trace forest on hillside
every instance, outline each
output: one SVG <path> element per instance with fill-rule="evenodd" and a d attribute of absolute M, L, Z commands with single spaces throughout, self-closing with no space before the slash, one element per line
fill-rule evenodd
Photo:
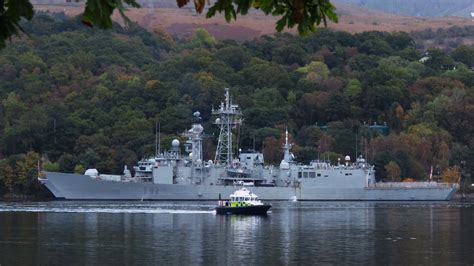
<path fill-rule="evenodd" d="M 47 170 L 82 173 L 86 168 L 96 167 L 102 173 L 121 173 L 124 165 L 132 166 L 141 158 L 155 153 L 155 125 L 160 124 L 162 147 L 168 148 L 173 138 L 184 139 L 180 134 L 190 126 L 193 111 L 200 111 L 208 137 L 205 142 L 205 157 L 212 160 L 218 132 L 210 110 L 224 99 L 224 88 L 228 87 L 234 100 L 243 110 L 244 122 L 235 136 L 236 148 L 262 150 L 268 163 L 280 162 L 284 129 L 288 127 L 298 162 L 306 162 L 319 158 L 328 158 L 334 162 L 346 155 L 365 154 L 375 167 L 377 180 L 398 181 L 403 179 L 426 180 L 432 167 L 434 175 L 446 181 L 457 182 L 460 175 L 468 180 L 472 175 L 474 160 L 474 48 L 463 45 L 449 51 L 430 49 L 426 51 L 417 50 L 415 40 L 406 33 L 367 32 L 355 34 L 322 29 L 307 37 L 284 34 L 263 37 L 247 42 L 217 41 L 204 30 L 197 30 L 191 40 L 181 40 L 161 31 L 149 32 L 135 24 L 126 29 L 115 24 L 113 29 L 105 31 L 84 27 L 77 18 L 72 19 L 60 14 L 37 14 L 32 22 L 22 24 L 28 35 L 12 41 L 0 53 L 0 192 L 33 193 L 39 189 L 36 179 L 36 166 L 41 157 Z M 373 124 L 388 128 L 388 132 L 380 131 Z"/>

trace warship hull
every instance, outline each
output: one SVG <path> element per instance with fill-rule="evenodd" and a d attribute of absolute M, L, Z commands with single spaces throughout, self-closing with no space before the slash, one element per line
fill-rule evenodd
<path fill-rule="evenodd" d="M 50 172 L 46 172 L 46 177 L 39 179 L 57 198 L 71 200 L 217 200 L 221 197 L 226 197 L 235 191 L 236 186 L 208 185 L 154 184 L 150 182 L 120 182 L 95 179 L 85 175 Z M 457 186 L 426 186 L 412 187 L 408 186 L 384 187 L 377 186 L 357 188 L 337 187 L 312 187 L 308 186 L 300 187 L 248 187 L 252 192 L 259 195 L 261 200 L 290 200 L 313 201 L 333 200 L 350 201 L 441 201 L 450 200 L 457 190 Z"/>

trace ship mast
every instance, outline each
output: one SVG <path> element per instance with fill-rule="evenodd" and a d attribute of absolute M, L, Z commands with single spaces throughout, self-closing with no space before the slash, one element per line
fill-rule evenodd
<path fill-rule="evenodd" d="M 284 161 L 289 163 L 293 161 L 293 159 L 290 151 L 293 145 L 288 142 L 288 130 L 286 127 L 285 134 L 285 144 L 283 145 L 284 157 Z"/>
<path fill-rule="evenodd" d="M 212 114 L 219 117 L 215 120 L 215 124 L 219 126 L 220 132 L 216 152 L 215 159 L 215 163 L 219 165 L 223 165 L 227 166 L 231 165 L 233 159 L 232 136 L 232 129 L 241 123 L 241 112 L 238 105 L 232 104 L 229 93 L 229 88 L 225 88 L 225 102 L 221 102 L 220 108 L 216 110 L 212 109 Z"/>
<path fill-rule="evenodd" d="M 202 166 L 203 161 L 202 146 L 202 136 L 203 128 L 201 124 L 201 121 L 200 112 L 196 111 L 193 115 L 194 116 L 193 121 L 192 128 L 188 130 L 188 131 L 184 133 L 184 136 L 188 137 L 188 138 L 191 143 L 192 148 L 191 152 L 192 166 L 194 167 L 201 168 Z"/>

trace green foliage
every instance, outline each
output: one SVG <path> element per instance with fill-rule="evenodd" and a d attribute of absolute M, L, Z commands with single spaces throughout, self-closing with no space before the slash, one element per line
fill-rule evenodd
<path fill-rule="evenodd" d="M 335 6 L 328 0 L 313 1 L 309 0 L 294 0 L 290 2 L 283 0 L 272 1 L 266 0 L 262 1 L 244 0 L 219 0 L 214 2 L 207 12 L 206 17 L 209 18 L 214 16 L 216 12 L 223 13 L 227 22 L 235 20 L 238 14 L 246 15 L 250 8 L 261 9 L 266 15 L 270 14 L 274 16 L 281 16 L 276 25 L 277 31 L 282 31 L 285 27 L 292 28 L 297 25 L 298 30 L 302 35 L 306 35 L 310 32 L 314 32 L 317 26 L 323 22 L 327 27 L 327 19 L 337 22 L 338 20 L 335 10 Z M 140 8 L 140 4 L 135 0 L 86 0 L 85 8 L 82 17 L 82 23 L 90 27 L 96 26 L 102 29 L 109 29 L 113 27 L 112 15 L 116 9 L 126 24 L 127 25 L 133 25 L 131 21 L 125 14 L 126 7 Z M 0 6 L 0 49 L 5 47 L 5 41 L 15 35 L 18 35 L 18 30 L 21 29 L 20 22 L 22 18 L 29 20 L 33 19 L 33 6 L 29 0 L 2 0 Z M 195 0 L 194 4 L 197 12 L 201 14 L 206 4 L 205 0 Z M 188 4 L 189 0 L 177 0 L 178 7 L 182 7 Z"/>
<path fill-rule="evenodd" d="M 60 171 L 60 167 L 59 163 L 55 163 L 48 161 L 43 164 L 43 170 L 47 171 L 56 172 Z"/>
<path fill-rule="evenodd" d="M 15 193 L 22 193 L 29 194 L 36 193 L 39 189 L 39 184 L 37 180 L 38 174 L 38 168 L 37 168 L 40 157 L 37 153 L 31 151 L 26 154 L 21 154 L 14 156 L 8 158 L 0 161 L 0 181 L 5 188 L 10 192 Z"/>
<path fill-rule="evenodd" d="M 84 174 L 86 169 L 83 165 L 79 164 L 77 164 L 74 168 L 74 173 L 79 174 Z"/>
<path fill-rule="evenodd" d="M 328 128 L 327 133 L 333 138 L 334 142 L 332 151 L 346 155 L 351 155 L 355 154 L 356 138 L 356 133 L 359 125 L 353 121 L 349 120 L 345 120 L 344 122 L 332 122 L 328 124 Z"/>
<path fill-rule="evenodd" d="M 304 80 L 308 82 L 320 82 L 328 78 L 329 76 L 329 70 L 327 65 L 322 62 L 314 61 L 310 62 L 310 63 L 303 67 L 298 68 L 297 71 L 303 74 L 304 74 Z"/>
<path fill-rule="evenodd" d="M 326 108 L 326 116 L 328 121 L 340 121 L 349 118 L 351 118 L 352 114 L 350 106 L 350 102 L 348 100 L 345 96 L 338 93 L 332 93 L 329 98 L 327 110 Z"/>
<path fill-rule="evenodd" d="M 384 167 L 387 173 L 387 179 L 393 182 L 397 182 L 401 181 L 401 170 L 397 163 L 393 161 L 391 161 L 386 165 Z"/>
<path fill-rule="evenodd" d="M 474 48 L 469 46 L 463 45 L 461 45 L 452 52 L 451 56 L 455 61 L 460 62 L 471 68 L 474 66 Z"/>
<path fill-rule="evenodd" d="M 361 101 L 362 93 L 362 86 L 359 80 L 355 79 L 351 79 L 348 83 L 344 90 L 344 96 L 354 105 L 359 105 Z"/>
<path fill-rule="evenodd" d="M 191 41 L 191 47 L 196 48 L 200 47 L 207 48 L 213 48 L 216 43 L 216 39 L 205 29 L 203 28 L 199 28 L 195 30 L 194 35 Z"/>
<path fill-rule="evenodd" d="M 277 1 L 269 0 L 256 1 L 246 0 L 220 0 L 215 2 L 213 6 L 210 7 L 206 15 L 207 18 L 214 16 L 217 12 L 224 13 L 225 19 L 229 22 L 233 19 L 235 20 L 238 14 L 246 15 L 251 7 L 262 10 L 266 15 L 270 14 L 274 16 L 282 16 L 276 23 L 276 31 L 282 31 L 285 27 L 292 28 L 296 25 L 299 32 L 304 35 L 314 31 L 322 21 L 326 27 L 328 19 L 337 23 L 338 19 L 335 10 L 335 6 L 331 4 L 329 0 L 316 1 L 304 0 L 294 0 L 290 1 L 276 0 Z"/>
<path fill-rule="evenodd" d="M 4 0 L 0 2 L 0 49 L 5 47 L 5 41 L 13 36 L 18 34 L 18 31 L 22 29 L 20 25 L 21 19 L 31 20 L 34 14 L 33 5 L 27 0 Z"/>
<path fill-rule="evenodd" d="M 302 147 L 298 149 L 295 151 L 296 159 L 299 163 L 308 164 L 316 158 L 318 158 L 318 156 L 317 149 L 313 147 Z"/>
<path fill-rule="evenodd" d="M 83 16 L 83 23 L 89 26 L 97 26 L 104 29 L 112 27 L 112 21 L 111 17 L 115 9 L 117 10 L 125 21 L 125 22 L 130 23 L 130 20 L 126 17 L 124 13 L 125 9 L 124 4 L 131 6 L 136 8 L 141 6 L 134 0 L 109 0 L 105 1 L 97 0 L 87 0 Z"/>
<path fill-rule="evenodd" d="M 20 40 L 0 51 L 0 149 L 5 159 L 0 162 L 0 183 L 5 191 L 25 191 L 34 186 L 27 169 L 33 160 L 17 165 L 31 149 L 49 159 L 44 168 L 51 171 L 80 172 L 86 168 L 96 168 L 103 173 L 120 173 L 124 165 L 133 166 L 141 157 L 154 154 L 155 122 L 160 122 L 163 147 L 169 147 L 169 142 L 189 127 L 193 111 L 201 111 L 206 134 L 213 136 L 206 140 L 205 159 L 212 159 L 212 149 L 216 141 L 217 130 L 212 124 L 211 107 L 216 108 L 223 99 L 224 88 L 229 87 L 235 103 L 241 105 L 244 115 L 244 123 L 237 139 L 239 148 L 263 150 L 269 162 L 280 163 L 282 135 L 285 127 L 296 134 L 294 150 L 299 160 L 306 162 L 329 154 L 334 164 L 342 155 L 365 154 L 376 167 L 378 181 L 410 177 L 419 180 L 425 179 L 432 165 L 441 173 L 452 165 L 463 165 L 460 173 L 466 177 L 473 169 L 472 143 L 474 114 L 473 73 L 465 59 L 471 50 L 464 48 L 450 54 L 440 50 L 430 53 L 434 59 L 423 64 L 418 61 L 421 53 L 413 48 L 413 41 L 404 34 L 371 32 L 352 35 L 325 29 L 304 38 L 287 34 L 279 34 L 241 43 L 216 40 L 205 31 L 199 31 L 192 40 L 174 39 L 161 33 L 150 33 L 135 24 L 126 29 L 115 24 L 109 32 L 83 27 L 80 20 L 53 15 L 42 14 L 21 25 L 31 33 L 32 39 Z M 370 126 L 375 122 L 380 126 L 386 121 L 392 134 L 386 137 Z M 392 162 L 400 168 L 400 175 L 390 175 L 398 172 L 384 168 Z M 16 175 L 18 166 L 23 170 L 21 180 Z"/>
<path fill-rule="evenodd" d="M 427 53 L 429 58 L 424 64 L 436 71 L 440 71 L 452 69 L 454 66 L 454 60 L 447 54 L 438 49 L 437 49 L 431 48 L 433 49 L 428 49 Z"/>
<path fill-rule="evenodd" d="M 339 163 L 343 162 L 344 158 L 344 157 L 342 154 L 334 152 L 325 152 L 320 155 L 320 159 L 324 160 L 328 160 L 331 164 L 337 165 Z"/>
<path fill-rule="evenodd" d="M 216 56 L 218 59 L 223 61 L 230 66 L 235 70 L 238 71 L 245 67 L 249 62 L 251 58 L 251 54 L 246 51 L 242 48 L 238 46 L 229 46 L 231 47 L 226 47 L 222 48 L 217 51 L 216 52 Z"/>

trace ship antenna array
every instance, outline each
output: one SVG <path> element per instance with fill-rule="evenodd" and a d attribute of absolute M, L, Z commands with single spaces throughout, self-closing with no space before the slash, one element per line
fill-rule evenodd
<path fill-rule="evenodd" d="M 238 105 L 232 104 L 229 92 L 229 88 L 225 88 L 225 101 L 221 103 L 219 108 L 215 110 L 214 108 L 211 113 L 219 117 L 215 120 L 215 124 L 220 127 L 220 132 L 218 142 L 215 158 L 215 163 L 221 165 L 225 165 L 230 166 L 233 160 L 232 133 L 232 129 L 233 129 L 242 122 L 241 118 L 242 114 L 240 110 Z"/>
<path fill-rule="evenodd" d="M 161 154 L 161 136 L 160 123 L 159 121 L 155 121 L 155 157 Z"/>

